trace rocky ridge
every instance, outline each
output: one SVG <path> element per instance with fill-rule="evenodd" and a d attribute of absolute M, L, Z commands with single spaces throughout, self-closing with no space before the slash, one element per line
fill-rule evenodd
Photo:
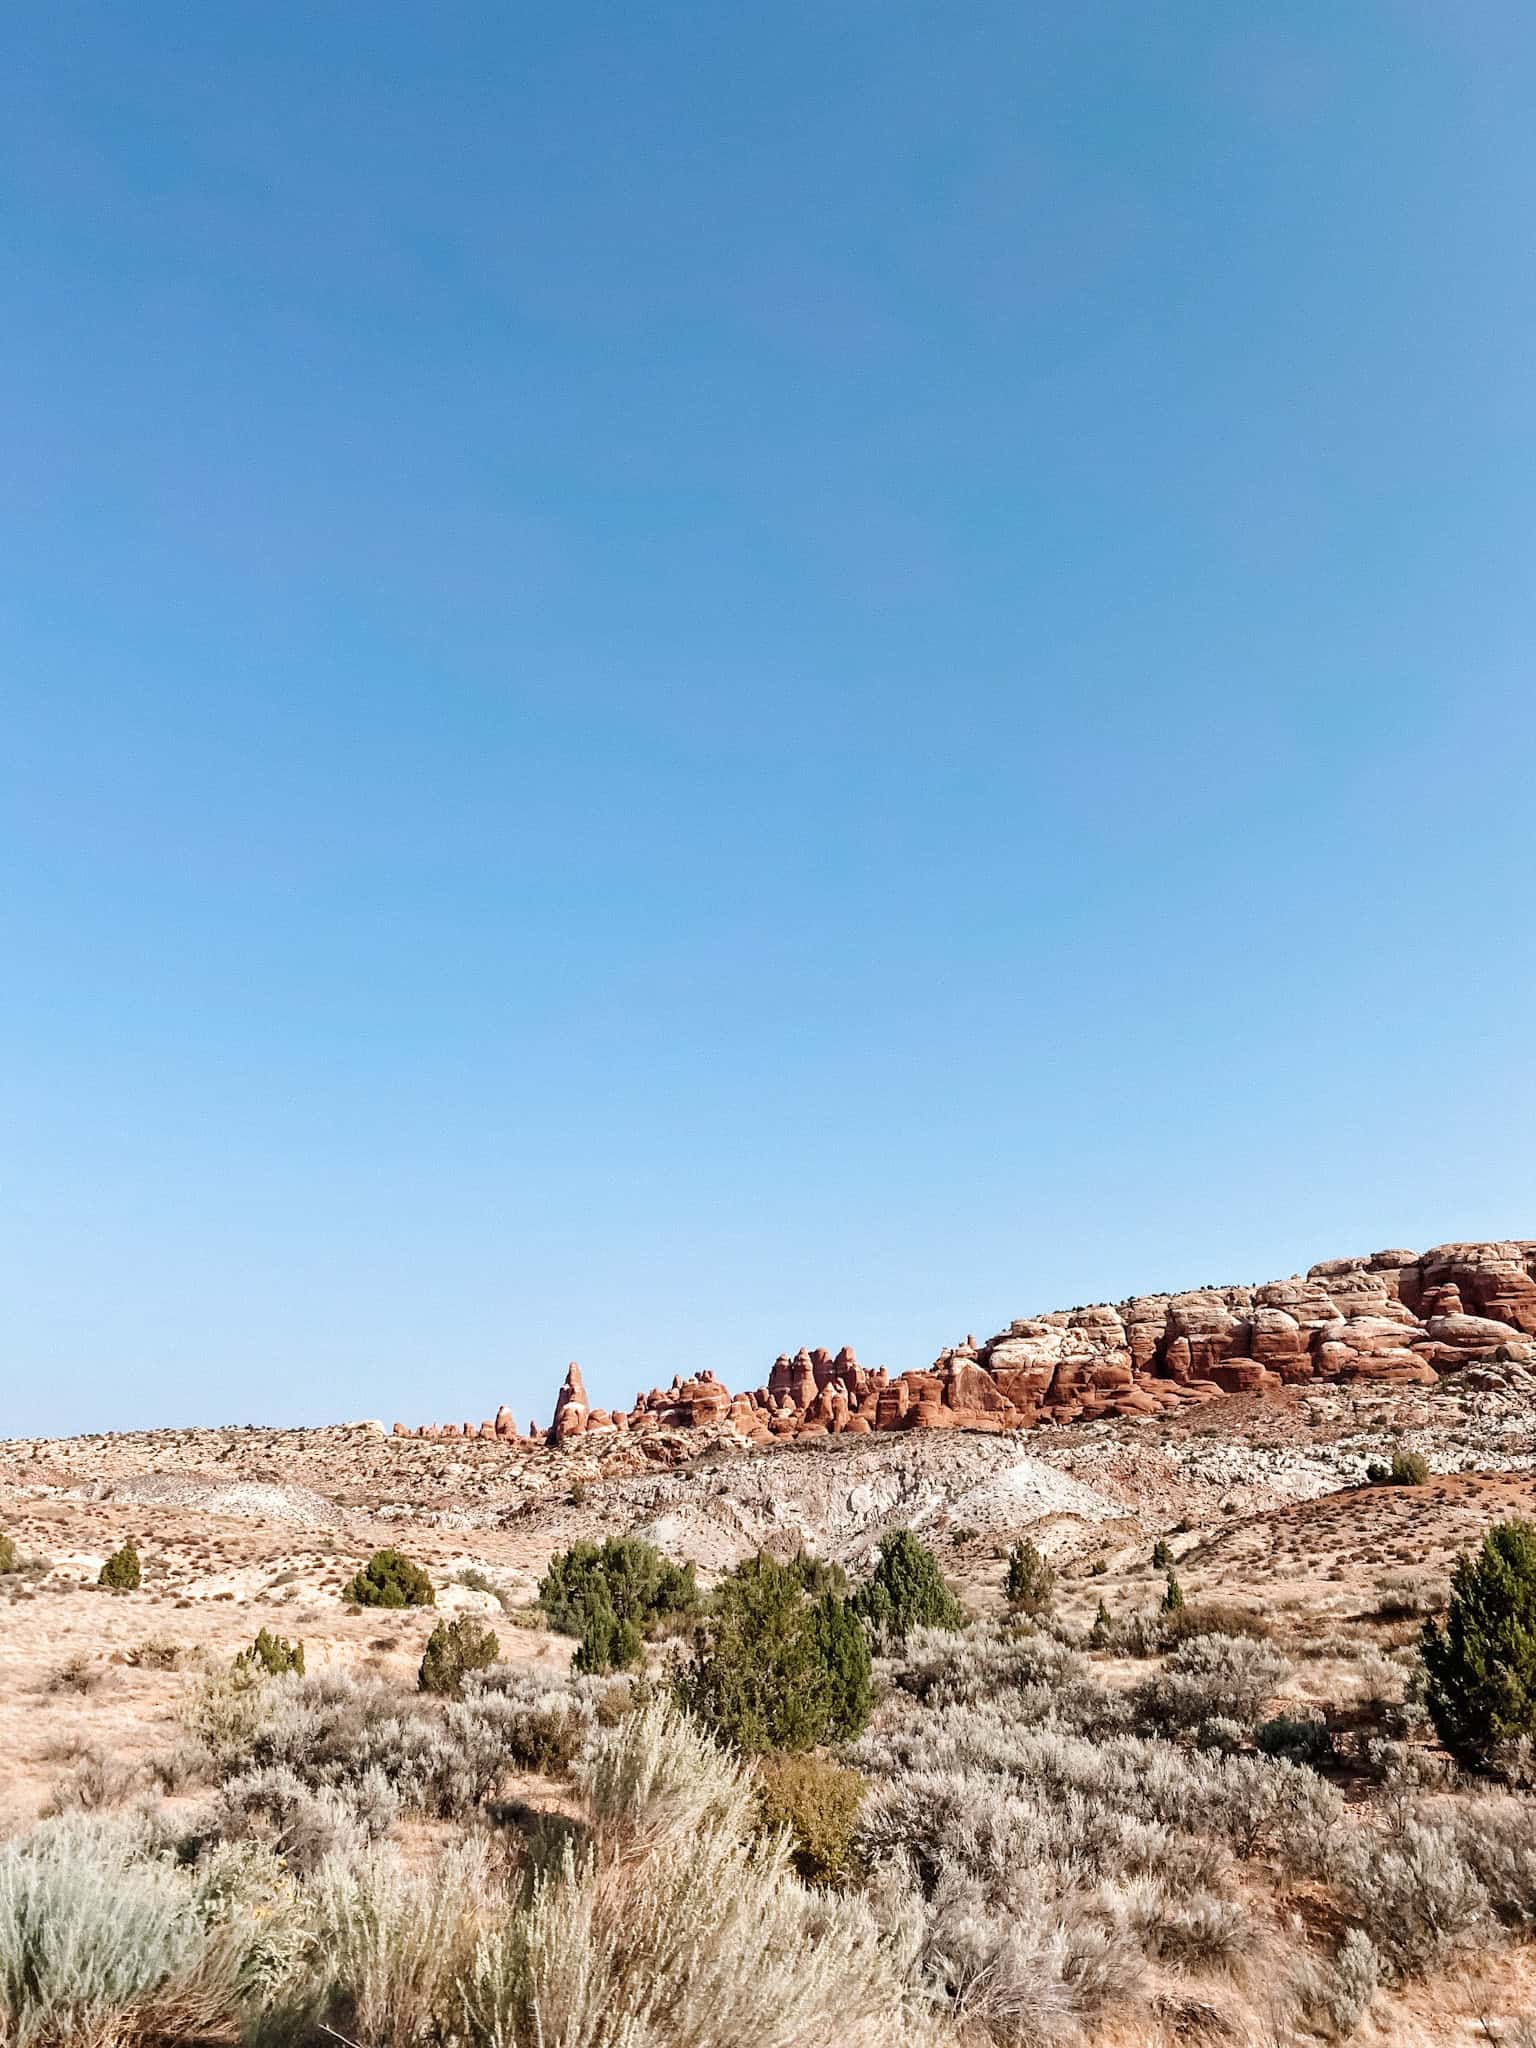
<path fill-rule="evenodd" d="M 852 1350 L 803 1349 L 777 1358 L 763 1387 L 733 1395 L 709 1369 L 638 1395 L 630 1411 L 592 1407 L 577 1364 L 568 1369 L 549 1430 L 520 1433 L 508 1408 L 481 1424 L 394 1425 L 394 1435 L 554 1444 L 667 1430 L 726 1429 L 760 1446 L 782 1438 L 952 1428 L 994 1432 L 1123 1416 L 1152 1416 L 1232 1395 L 1270 1395 L 1300 1383 L 1361 1380 L 1401 1386 L 1433 1386 L 1443 1374 L 1486 1362 L 1536 1362 L 1536 1240 L 1444 1244 L 1421 1254 L 1395 1249 L 1317 1263 L 1304 1275 L 1265 1283 L 1148 1295 L 1023 1318 L 981 1344 L 971 1338 L 941 1353 L 930 1370 L 892 1374 L 860 1365 Z"/>

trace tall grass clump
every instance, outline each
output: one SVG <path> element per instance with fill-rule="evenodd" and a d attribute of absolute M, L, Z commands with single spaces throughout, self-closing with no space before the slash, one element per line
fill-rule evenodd
<path fill-rule="evenodd" d="M 589 1838 L 535 1878 L 522 1908 L 482 1937 L 466 2002 L 474 2036 L 491 2048 L 518 2048 L 528 2042 L 579 2042 L 587 2048 L 823 2048 L 832 2041 L 869 2048 L 922 2038 L 916 2017 L 906 2020 L 900 1973 L 868 1910 L 856 1903 L 808 1890 L 793 1874 L 783 1836 L 760 1836 L 747 1775 L 700 1729 L 662 1699 L 637 1712 L 604 1738 L 580 1774 L 589 1816 Z"/>
<path fill-rule="evenodd" d="M 423 2048 L 423 2044 L 459 2040 L 463 1991 L 483 1918 L 501 1904 L 483 1841 L 455 1847 L 431 1872 L 409 1873 L 387 1852 L 323 1863 L 307 1895 L 309 1939 L 293 1970 L 272 1988 L 265 2010 L 245 2030 L 252 2048 L 284 2048 L 319 2035 L 380 2048 Z"/>

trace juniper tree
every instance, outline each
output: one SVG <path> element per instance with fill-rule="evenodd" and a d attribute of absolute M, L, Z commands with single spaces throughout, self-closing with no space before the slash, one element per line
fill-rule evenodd
<path fill-rule="evenodd" d="M 1536 1524 L 1516 1519 L 1492 1527 L 1477 1553 L 1464 1555 L 1455 1566 L 1445 1627 L 1428 1621 L 1421 1636 L 1421 1652 L 1427 1676 L 1426 1704 L 1438 1736 L 1452 1754 L 1472 1768 L 1487 1768 L 1501 1744 L 1536 1734 Z"/>
<path fill-rule="evenodd" d="M 796 1570 L 761 1554 L 744 1562 L 721 1582 L 697 1628 L 693 1655 L 677 1676 L 678 1691 L 685 1704 L 710 1727 L 747 1754 L 810 1749 L 828 1741 L 850 1739 L 863 1732 L 870 1710 L 870 1657 L 863 1627 L 850 1605 L 829 1592 L 813 1603 L 804 1591 Z"/>
<path fill-rule="evenodd" d="M 1038 1615 L 1049 1611 L 1054 1597 L 1056 1575 L 1031 1540 L 1024 1538 L 1016 1542 L 1010 1551 L 1004 1589 L 1007 1604 L 1018 1613 Z"/>
<path fill-rule="evenodd" d="M 117 1591 L 137 1590 L 141 1583 L 141 1571 L 140 1558 L 130 1538 L 120 1549 L 107 1559 L 100 1571 L 98 1583 Z"/>
<path fill-rule="evenodd" d="M 431 1633 L 419 1670 L 418 1687 L 423 1692 L 451 1697 L 460 1696 L 466 1674 L 489 1667 L 499 1658 L 499 1640 L 491 1629 L 471 1614 L 440 1622 Z"/>
<path fill-rule="evenodd" d="M 421 1567 L 393 1547 L 376 1551 L 343 1590 L 342 1599 L 360 1606 L 392 1609 L 435 1605 L 435 1593 L 428 1575 Z"/>
<path fill-rule="evenodd" d="M 944 1580 L 935 1555 L 909 1530 L 900 1530 L 881 1544 L 878 1562 L 870 1580 L 853 1598 L 854 1609 L 876 1633 L 901 1642 L 917 1626 L 960 1627 L 966 1616 Z"/>

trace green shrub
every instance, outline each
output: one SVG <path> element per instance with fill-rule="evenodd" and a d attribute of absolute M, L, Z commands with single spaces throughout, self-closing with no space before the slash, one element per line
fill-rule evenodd
<path fill-rule="evenodd" d="M 438 1624 L 429 1638 L 419 1670 L 418 1685 L 422 1692 L 453 1697 L 460 1696 L 466 1673 L 487 1669 L 499 1658 L 499 1643 L 494 1631 L 472 1615 L 464 1615 Z"/>
<path fill-rule="evenodd" d="M 1004 1588 L 1007 1603 L 1015 1612 L 1034 1616 L 1049 1612 L 1054 1598 L 1056 1575 L 1031 1540 L 1024 1538 L 1016 1542 L 1010 1550 Z"/>
<path fill-rule="evenodd" d="M 8 1574 L 16 1572 L 19 1568 L 18 1554 L 14 1540 L 7 1534 L 0 1532 L 0 1574 Z"/>
<path fill-rule="evenodd" d="M 1427 1677 L 1426 1704 L 1437 1733 L 1450 1754 L 1474 1768 L 1486 1768 L 1499 1746 L 1536 1733 L 1536 1524 L 1520 1519 L 1493 1526 L 1477 1554 L 1462 1556 L 1453 1573 L 1448 1616 L 1443 1629 L 1431 1620 L 1424 1628 L 1420 1646 Z"/>
<path fill-rule="evenodd" d="M 1159 1538 L 1154 1545 L 1151 1556 L 1152 1570 L 1166 1573 L 1172 1569 L 1175 1561 L 1173 1551 L 1165 1538 Z"/>
<path fill-rule="evenodd" d="M 872 1666 L 867 1632 L 849 1602 L 828 1590 L 817 1600 L 814 1612 L 814 1629 L 818 1648 L 828 1681 L 828 1739 L 852 1740 L 862 1732 L 868 1721 L 873 1703 Z"/>
<path fill-rule="evenodd" d="M 604 1588 L 599 1584 L 591 1594 L 584 1631 L 572 1658 L 572 1671 L 582 1675 L 602 1676 L 642 1666 L 644 1662 L 644 1645 L 639 1626 L 635 1620 L 617 1614 Z"/>
<path fill-rule="evenodd" d="M 847 1598 L 848 1588 L 847 1573 L 834 1561 L 817 1559 L 802 1549 L 789 1563 L 788 1568 L 795 1576 L 803 1591 L 816 1600 L 829 1592 L 840 1598 Z"/>
<path fill-rule="evenodd" d="M 760 1821 L 764 1831 L 789 1830 L 792 1862 L 803 1881 L 823 1887 L 841 1888 L 856 1880 L 861 1868 L 852 1844 L 867 1783 L 859 1773 L 814 1755 L 783 1755 L 762 1759 L 755 1770 L 754 1785 Z"/>
<path fill-rule="evenodd" d="M 1088 1643 L 1091 1648 L 1104 1649 L 1112 1646 L 1116 1637 L 1114 1620 L 1102 1597 L 1098 1603 L 1094 1619 L 1088 1635 Z"/>
<path fill-rule="evenodd" d="M 1174 1573 L 1170 1570 L 1167 1575 L 1165 1590 L 1161 1604 L 1161 1610 L 1166 1615 L 1176 1614 L 1184 1608 L 1185 1602 L 1182 1589 Z"/>
<path fill-rule="evenodd" d="M 386 1548 L 376 1552 L 343 1591 L 342 1600 L 366 1607 L 393 1609 L 435 1605 L 435 1593 L 429 1578 L 422 1568 L 393 1548 Z"/>
<path fill-rule="evenodd" d="M 1367 1481 L 1373 1485 L 1423 1485 L 1430 1475 L 1427 1461 L 1417 1453 L 1395 1452 L 1388 1466 L 1374 1461 L 1367 1465 Z"/>
<path fill-rule="evenodd" d="M 261 1628 L 250 1650 L 239 1653 L 236 1661 L 273 1676 L 291 1674 L 303 1677 L 305 1667 L 304 1649 L 301 1641 L 290 1642 Z"/>
<path fill-rule="evenodd" d="M 1332 1733 L 1321 1718 L 1280 1714 L 1262 1722 L 1254 1731 L 1255 1746 L 1262 1754 L 1320 1770 L 1334 1761 L 1335 1749 Z"/>
<path fill-rule="evenodd" d="M 581 1541 L 551 1561 L 539 1586 L 538 1599 L 551 1629 L 590 1641 L 592 1654 L 603 1656 L 618 1640 L 624 1624 L 632 1624 L 636 1637 L 646 1635 L 671 1618 L 695 1611 L 699 1597 L 692 1564 L 676 1566 L 652 1546 L 637 1539 L 615 1537 L 600 1545 Z M 618 1627 L 609 1629 L 608 1614 Z M 625 1661 L 638 1662 L 638 1653 Z"/>
<path fill-rule="evenodd" d="M 848 1605 L 830 1593 L 814 1604 L 805 1594 L 793 1569 L 760 1554 L 740 1566 L 719 1585 L 699 1630 L 692 1657 L 678 1675 L 678 1691 L 685 1702 L 709 1727 L 749 1754 L 803 1750 L 860 1734 L 869 1716 L 871 1660 L 863 1629 Z"/>
<path fill-rule="evenodd" d="M 934 1554 L 909 1530 L 900 1531 L 883 1541 L 876 1568 L 870 1580 L 854 1597 L 853 1608 L 872 1629 L 888 1638 L 903 1642 L 912 1629 L 925 1626 L 952 1628 L 962 1625 L 965 1613 L 944 1580 Z"/>
<path fill-rule="evenodd" d="M 137 1590 L 141 1583 L 141 1566 L 138 1554 L 130 1539 L 104 1563 L 99 1575 L 98 1583 L 115 1591 Z"/>

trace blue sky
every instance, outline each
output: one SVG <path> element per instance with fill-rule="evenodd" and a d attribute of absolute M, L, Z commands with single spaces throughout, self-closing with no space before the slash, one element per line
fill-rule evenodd
<path fill-rule="evenodd" d="M 1533 918 L 1536 23 L 1523 5 L 835 5 L 306 8 L 14 9 L 0 33 L 0 1434 L 185 1422 L 545 1416 L 568 1357 L 610 1401 L 700 1365 L 756 1385 L 780 1348 L 842 1341 L 898 1369 L 1030 1310 L 1158 1287 L 1267 1277 L 1346 1250 L 1536 1231 Z"/>

